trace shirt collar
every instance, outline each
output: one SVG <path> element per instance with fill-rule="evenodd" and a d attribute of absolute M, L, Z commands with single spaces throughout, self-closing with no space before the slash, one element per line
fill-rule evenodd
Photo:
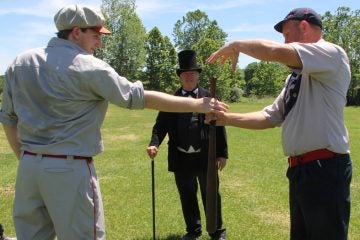
<path fill-rule="evenodd" d="M 181 91 L 182 95 L 187 95 L 192 94 L 196 96 L 198 95 L 198 90 L 199 92 L 198 87 L 197 87 L 191 91 L 187 91 L 183 89 Z"/>

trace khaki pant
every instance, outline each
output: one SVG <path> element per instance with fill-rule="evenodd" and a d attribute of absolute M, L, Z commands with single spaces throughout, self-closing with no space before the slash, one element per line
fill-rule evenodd
<path fill-rule="evenodd" d="M 103 211 L 103 207 L 99 185 L 94 165 L 84 160 L 76 160 L 69 156 L 67 159 L 44 157 L 39 154 L 35 156 L 22 154 L 19 164 L 16 182 L 14 208 L 14 223 L 18 240 L 53 240 L 56 236 L 58 240 L 77 240 L 84 239 L 88 240 L 92 239 L 101 240 L 105 239 L 105 228 Z"/>

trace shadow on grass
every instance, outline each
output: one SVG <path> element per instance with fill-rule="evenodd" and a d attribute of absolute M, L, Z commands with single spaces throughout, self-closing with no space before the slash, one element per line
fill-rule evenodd
<path fill-rule="evenodd" d="M 180 235 L 176 235 L 170 234 L 172 235 L 169 235 L 165 237 L 156 237 L 156 240 L 180 240 L 182 236 Z M 154 239 L 152 237 L 150 238 L 145 238 L 145 237 L 141 239 L 138 240 L 150 240 Z"/>

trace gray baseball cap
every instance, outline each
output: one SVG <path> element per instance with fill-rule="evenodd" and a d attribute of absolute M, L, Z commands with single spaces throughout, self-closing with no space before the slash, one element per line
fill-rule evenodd
<path fill-rule="evenodd" d="M 111 34 L 111 31 L 110 31 L 104 27 L 104 17 L 102 13 L 90 7 L 77 4 L 72 4 L 64 7 L 58 11 L 54 17 L 54 20 L 56 27 L 59 31 L 64 30 L 70 30 L 74 27 L 87 28 L 91 28 L 96 31 L 102 34 Z"/>

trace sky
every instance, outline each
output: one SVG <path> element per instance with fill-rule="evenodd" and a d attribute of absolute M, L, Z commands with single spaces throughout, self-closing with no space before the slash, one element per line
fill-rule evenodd
<path fill-rule="evenodd" d="M 190 11 L 194 11 L 198 9 L 206 13 L 210 20 L 216 20 L 220 28 L 228 34 L 227 42 L 238 39 L 256 39 L 258 38 L 267 39 L 279 42 L 283 42 L 282 35 L 274 30 L 273 26 L 285 17 L 290 10 L 299 7 L 308 7 L 312 8 L 322 15 L 328 11 L 335 15 L 337 9 L 341 6 L 349 7 L 353 11 L 360 8 L 360 0 L 136 0 L 136 11 L 142 22 L 146 30 L 149 31 L 156 26 L 161 31 L 162 35 L 167 36 L 172 40 L 173 25 Z M 68 4 L 79 4 L 88 5 L 99 9 L 103 0 L 0 0 L 0 75 L 4 74 L 8 66 L 18 54 L 27 49 L 46 46 L 50 38 L 54 37 L 57 31 L 53 21 L 53 17 L 60 8 Z M 240 68 L 244 68 L 250 63 L 257 60 L 240 54 L 239 63 Z"/>

